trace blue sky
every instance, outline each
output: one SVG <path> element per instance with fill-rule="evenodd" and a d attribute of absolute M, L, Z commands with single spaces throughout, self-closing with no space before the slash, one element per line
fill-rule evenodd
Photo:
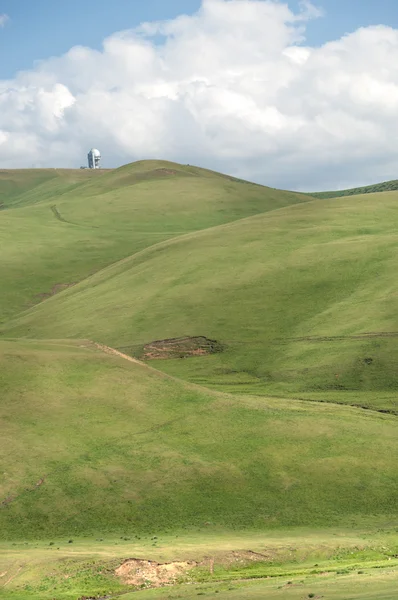
<path fill-rule="evenodd" d="M 275 187 L 308 191 L 354 187 L 397 178 L 398 150 L 398 0 L 312 0 L 312 4 L 323 10 L 323 17 L 293 23 L 281 0 L 208 0 L 194 19 L 189 17 L 199 9 L 202 0 L 0 0 L 0 15 L 9 14 L 9 19 L 0 30 L 0 168 L 35 167 L 79 167 L 85 160 L 89 147 L 98 147 L 103 155 L 103 166 L 114 167 L 145 158 L 160 158 L 202 166 Z M 135 27 L 144 22 L 153 22 L 148 31 L 156 33 L 155 21 L 171 21 L 161 30 L 162 36 L 147 40 L 137 36 L 119 36 L 114 33 Z M 306 48 L 293 47 L 304 24 L 306 28 Z M 295 14 L 306 0 L 287 0 Z M 177 22 L 172 20 L 184 13 L 189 16 Z M 73 46 L 86 46 L 67 54 Z M 63 60 L 47 60 L 64 55 Z M 39 69 L 34 61 L 43 61 Z"/>
<path fill-rule="evenodd" d="M 85 45 L 95 48 L 100 48 L 103 39 L 116 31 L 133 27 L 144 21 L 172 18 L 179 14 L 196 12 L 200 5 L 200 0 L 96 0 L 92 2 L 83 0 L 0 0 L 0 14 L 6 13 L 11 19 L 0 33 L 0 78 L 10 78 L 19 70 L 31 68 L 35 60 L 43 59 L 64 53 L 74 45 Z M 335 39 L 362 26 L 381 24 L 398 27 L 398 0 L 317 0 L 313 2 L 324 10 L 325 16 L 308 24 L 307 41 L 310 45 L 318 45 L 330 40 Z M 290 0 L 289 5 L 296 10 L 300 0 Z"/>

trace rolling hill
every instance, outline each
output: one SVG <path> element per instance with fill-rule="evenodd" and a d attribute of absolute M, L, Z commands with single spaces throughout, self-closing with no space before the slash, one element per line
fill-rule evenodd
<path fill-rule="evenodd" d="M 398 357 L 398 332 L 395 283 L 398 206 L 398 192 L 334 200 L 319 200 L 291 206 L 202 231 L 179 236 L 141 251 L 99 272 L 77 285 L 27 311 L 5 326 L 4 334 L 12 337 L 63 338 L 91 338 L 138 356 L 143 356 L 143 347 L 153 341 L 173 338 L 203 336 L 222 345 L 225 351 L 206 356 L 155 361 L 157 368 L 201 384 L 226 390 L 332 400 L 394 411 L 398 409 L 395 398 L 398 381 L 394 363 Z"/>
<path fill-rule="evenodd" d="M 161 161 L 142 161 L 110 171 L 29 170 L 0 172 L 0 232 L 3 242 L 0 269 L 0 595 L 17 600 L 67 600 L 86 597 L 105 597 L 128 592 L 128 585 L 115 579 L 115 569 L 126 558 L 196 560 L 188 587 L 167 591 L 167 597 L 225 594 L 240 598 L 286 593 L 292 598 L 314 597 L 332 590 L 336 599 L 348 598 L 353 588 L 376 590 L 376 568 L 381 586 L 391 594 L 398 574 L 397 476 L 398 356 L 397 291 L 398 191 L 354 194 L 338 198 L 314 197 L 260 186 L 197 167 Z M 165 597 L 162 591 L 151 590 L 148 597 Z M 370 570 L 360 583 L 363 565 Z M 260 584 L 241 583 L 257 577 Z"/>
<path fill-rule="evenodd" d="M 160 161 L 144 161 L 108 172 L 81 170 L 68 172 L 48 171 L 33 173 L 29 170 L 5 173 L 0 181 L 0 199 L 9 197 L 9 180 L 15 183 L 13 202 L 10 209 L 0 211 L 0 234 L 3 242 L 0 275 L 2 283 L 2 295 L 0 305 L 0 323 L 28 307 L 41 302 L 44 298 L 80 281 L 110 264 L 157 243 L 176 236 L 221 224 L 298 202 L 308 201 L 304 195 L 281 191 L 235 180 L 201 169 Z"/>
<path fill-rule="evenodd" d="M 398 453 L 395 418 L 344 407 L 226 395 L 213 392 L 181 382 L 146 366 L 104 353 L 93 344 L 85 340 L 74 341 L 52 341 L 0 342 L 2 368 L 0 526 L 3 539 L 33 539 L 63 536 L 145 533 L 223 528 L 232 531 L 305 525 L 321 527 L 351 523 L 353 519 L 388 517 L 394 513 L 398 488 L 398 477 L 395 466 Z M 378 452 L 381 437 L 383 441 L 383 453 Z"/>

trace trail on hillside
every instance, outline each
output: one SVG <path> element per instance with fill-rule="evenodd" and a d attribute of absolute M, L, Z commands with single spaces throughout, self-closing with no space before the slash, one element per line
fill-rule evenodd
<path fill-rule="evenodd" d="M 136 363 L 137 364 L 141 366 L 148 366 L 143 363 L 137 359 L 134 358 L 115 349 L 105 345 L 95 342 L 91 342 L 96 348 L 107 354 L 111 355 L 118 356 L 130 362 Z"/>
<path fill-rule="evenodd" d="M 66 220 L 61 214 L 58 209 L 56 205 L 51 205 L 51 210 L 53 213 L 56 219 L 64 223 L 73 225 L 79 227 L 91 228 L 95 229 L 99 229 L 99 226 L 91 225 L 81 224 Z"/>

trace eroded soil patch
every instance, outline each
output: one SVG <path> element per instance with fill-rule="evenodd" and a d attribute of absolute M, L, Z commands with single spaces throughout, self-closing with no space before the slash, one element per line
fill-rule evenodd
<path fill-rule="evenodd" d="M 49 292 L 39 294 L 35 297 L 41 301 L 42 301 L 55 295 L 66 289 L 75 285 L 76 285 L 75 281 L 74 283 L 66 283 L 64 284 L 62 283 L 54 285 Z"/>
<path fill-rule="evenodd" d="M 202 356 L 222 352 L 223 348 L 222 344 L 214 340 L 211 340 L 203 336 L 189 337 L 175 338 L 155 341 L 148 344 L 144 347 L 142 358 L 146 360 L 181 358 L 186 358 L 194 356 Z"/>
<path fill-rule="evenodd" d="M 128 559 L 119 567 L 115 570 L 115 574 L 122 579 L 123 583 L 129 585 L 142 588 L 151 587 L 160 587 L 177 583 L 178 579 L 191 569 L 197 565 L 193 562 L 174 562 L 162 564 L 153 561 L 137 559 Z"/>

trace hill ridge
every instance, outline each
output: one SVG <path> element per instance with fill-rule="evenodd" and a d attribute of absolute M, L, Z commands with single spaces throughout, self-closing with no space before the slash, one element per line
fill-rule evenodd
<path fill-rule="evenodd" d="M 341 190 L 320 192 L 310 192 L 309 194 L 316 198 L 321 199 L 326 199 L 350 196 L 355 195 L 360 195 L 372 193 L 381 193 L 390 191 L 394 191 L 398 190 L 398 180 L 390 180 L 374 184 L 353 188 L 349 188 Z"/>
<path fill-rule="evenodd" d="M 73 171 L 71 177 L 77 176 L 81 182 L 70 190 L 71 178 L 63 176 L 54 183 L 45 183 L 47 196 L 43 197 L 43 188 L 33 189 L 31 198 L 27 193 L 22 198 L 24 205 L 18 205 L 19 210 L 4 210 L 0 212 L 0 233 L 4 239 L 3 263 L 0 273 L 5 293 L 1 308 L 0 321 L 5 322 L 57 291 L 81 281 L 109 266 L 161 241 L 203 230 L 293 203 L 309 202 L 307 196 L 234 181 L 225 176 L 190 167 L 188 176 L 181 177 L 153 175 L 153 169 L 180 166 L 162 161 L 138 162 L 113 171 L 89 175 L 89 182 L 83 172 Z M 144 170 L 148 179 L 135 184 L 137 171 Z M 29 187 L 31 174 L 29 170 L 27 180 L 20 185 Z M 19 274 L 18 280 L 12 275 L 16 268 Z M 0 178 L 0 196 L 3 188 Z"/>

